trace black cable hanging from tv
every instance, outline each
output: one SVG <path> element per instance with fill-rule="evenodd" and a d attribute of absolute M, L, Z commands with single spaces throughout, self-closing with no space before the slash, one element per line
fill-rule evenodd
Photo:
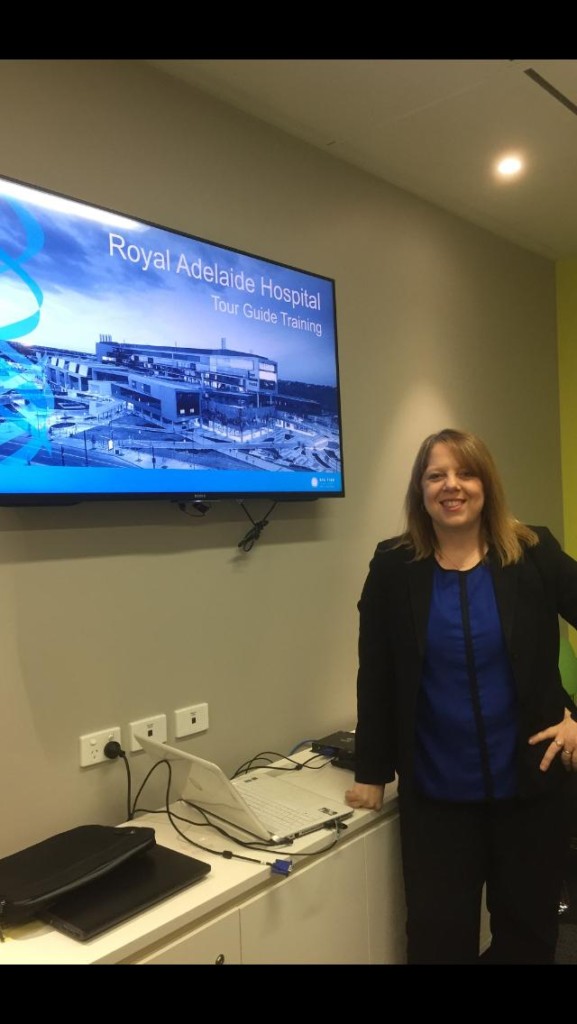
<path fill-rule="evenodd" d="M 266 514 L 261 520 L 255 521 L 246 507 L 243 501 L 239 501 L 239 504 L 253 525 L 238 544 L 237 546 L 246 552 L 249 552 L 259 538 L 263 530 L 268 524 L 268 518 L 276 506 L 277 502 L 275 500 Z"/>

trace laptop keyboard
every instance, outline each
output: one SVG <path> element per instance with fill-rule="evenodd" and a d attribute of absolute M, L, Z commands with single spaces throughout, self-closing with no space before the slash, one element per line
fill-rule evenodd
<path fill-rule="evenodd" d="M 292 808 L 286 805 L 280 805 L 275 801 L 253 791 L 249 785 L 242 789 L 242 795 L 263 825 L 274 835 L 287 835 L 315 824 L 319 821 L 319 812 L 300 807 Z"/>

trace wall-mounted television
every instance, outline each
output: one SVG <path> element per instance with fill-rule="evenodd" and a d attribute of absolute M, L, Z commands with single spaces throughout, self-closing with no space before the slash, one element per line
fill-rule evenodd
<path fill-rule="evenodd" d="M 333 279 L 19 181 L 0 176 L 0 505 L 72 503 L 85 500 L 163 498 L 182 501 L 260 498 L 294 500 L 344 496 L 335 294 Z"/>

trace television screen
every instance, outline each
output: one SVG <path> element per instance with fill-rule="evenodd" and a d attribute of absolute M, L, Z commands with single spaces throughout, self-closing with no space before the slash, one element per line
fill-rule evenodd
<path fill-rule="evenodd" d="M 334 281 L 329 278 L 7 178 L 0 178 L 0 505 L 64 503 L 98 499 L 167 498 L 183 501 L 259 497 L 281 500 L 344 496 Z"/>

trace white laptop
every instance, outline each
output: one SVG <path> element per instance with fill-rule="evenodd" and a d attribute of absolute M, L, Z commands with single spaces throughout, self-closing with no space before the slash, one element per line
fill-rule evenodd
<path fill-rule="evenodd" d="M 179 798 L 202 811 L 209 822 L 226 830 L 227 825 L 239 830 L 244 841 L 258 840 L 264 843 L 285 844 L 298 837 L 323 828 L 332 827 L 353 815 L 353 808 L 299 785 L 293 785 L 284 779 L 273 769 L 254 770 L 230 780 L 217 765 L 192 754 L 144 736 L 137 736 L 138 742 L 155 762 L 162 760 L 170 762 L 172 773 L 171 799 Z"/>

